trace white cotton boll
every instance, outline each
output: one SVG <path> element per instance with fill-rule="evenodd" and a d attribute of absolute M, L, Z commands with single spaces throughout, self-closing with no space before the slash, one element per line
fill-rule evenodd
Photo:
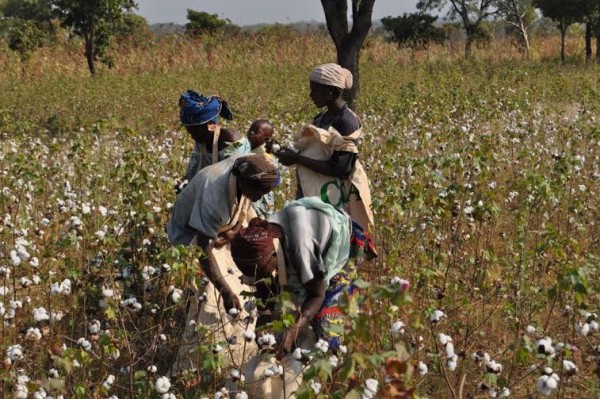
<path fill-rule="evenodd" d="M 344 345 L 340 345 L 338 349 L 342 354 L 347 354 L 348 351 L 347 346 Z"/>
<path fill-rule="evenodd" d="M 599 325 L 597 321 L 595 320 L 592 321 L 588 323 L 589 327 L 589 331 L 592 332 L 597 331 L 599 329 Z"/>
<path fill-rule="evenodd" d="M 41 278 L 37 274 L 32 276 L 32 280 L 35 285 L 39 285 L 41 282 Z"/>
<path fill-rule="evenodd" d="M 543 337 L 545 338 L 541 338 L 536 341 L 536 346 L 538 350 L 538 353 L 543 354 L 548 356 L 552 356 L 555 354 L 555 350 L 553 346 L 552 345 L 552 340 L 548 337 Z"/>
<path fill-rule="evenodd" d="M 39 259 L 36 257 L 32 257 L 29 262 L 30 266 L 33 268 L 38 268 L 40 263 L 39 264 Z"/>
<path fill-rule="evenodd" d="M 297 347 L 293 352 L 293 356 L 295 360 L 301 361 L 302 359 L 302 349 L 299 347 Z"/>
<path fill-rule="evenodd" d="M 327 353 L 327 352 L 329 349 L 329 343 L 326 341 L 322 339 L 319 339 L 315 346 L 317 350 L 319 350 L 323 352 L 323 353 Z"/>
<path fill-rule="evenodd" d="M 70 279 L 66 279 L 61 282 L 60 287 L 61 294 L 66 296 L 70 295 L 72 291 L 71 290 L 72 285 Z"/>
<path fill-rule="evenodd" d="M 456 369 L 458 360 L 458 356 L 457 355 L 453 355 L 455 356 L 450 357 L 446 360 L 446 364 L 447 368 L 451 371 L 453 371 Z"/>
<path fill-rule="evenodd" d="M 541 375 L 536 381 L 536 387 L 539 393 L 545 396 L 549 396 L 552 392 L 552 388 L 548 387 L 547 383 L 551 378 L 545 375 Z"/>
<path fill-rule="evenodd" d="M 447 358 L 453 358 L 455 355 L 454 346 L 452 342 L 448 342 L 446 345 L 445 350 L 446 348 L 446 354 Z"/>
<path fill-rule="evenodd" d="M 255 339 L 256 335 L 254 331 L 246 330 L 248 331 L 245 331 L 243 335 L 244 335 L 244 339 L 248 342 L 250 342 Z"/>
<path fill-rule="evenodd" d="M 337 356 L 333 355 L 331 355 L 328 360 L 329 360 L 329 364 L 331 365 L 332 369 L 337 369 L 339 365 L 339 359 Z"/>
<path fill-rule="evenodd" d="M 311 388 L 315 395 L 317 395 L 321 392 L 322 386 L 320 383 L 313 380 L 312 379 L 309 383 L 310 388 Z"/>
<path fill-rule="evenodd" d="M 55 295 L 62 293 L 60 285 L 57 283 L 51 283 L 50 290 L 50 294 Z"/>
<path fill-rule="evenodd" d="M 578 369 L 576 365 L 571 361 L 566 359 L 564 359 L 562 363 L 563 365 L 563 369 L 567 375 L 573 375 L 577 373 Z"/>
<path fill-rule="evenodd" d="M 94 335 L 99 333 L 101 329 L 101 323 L 100 321 L 95 319 L 90 322 L 88 326 L 88 331 L 92 334 Z"/>
<path fill-rule="evenodd" d="M 108 287 L 104 286 L 102 288 L 102 293 L 103 297 L 108 298 L 113 297 L 114 295 L 114 290 Z"/>
<path fill-rule="evenodd" d="M 488 390 L 488 396 L 491 398 L 495 398 L 497 397 L 497 393 L 496 389 L 492 388 Z"/>
<path fill-rule="evenodd" d="M 471 356 L 472 360 L 477 363 L 481 362 L 482 361 L 489 362 L 491 359 L 488 353 L 481 351 L 474 352 Z"/>
<path fill-rule="evenodd" d="M 157 393 L 162 394 L 166 393 L 170 390 L 171 384 L 169 378 L 165 376 L 161 376 L 163 377 L 159 377 L 155 383 L 155 389 Z"/>
<path fill-rule="evenodd" d="M 439 333 L 438 336 L 438 341 L 440 345 L 444 346 L 448 344 L 450 342 L 452 342 L 452 338 L 450 336 L 443 333 Z"/>
<path fill-rule="evenodd" d="M 55 368 L 51 368 L 48 372 L 48 377 L 52 378 L 56 378 L 55 379 L 60 377 L 60 375 L 57 369 Z"/>
<path fill-rule="evenodd" d="M 272 347 L 276 345 L 276 340 L 274 335 L 273 334 L 269 334 L 267 333 L 258 338 L 257 342 L 259 346 L 264 347 Z"/>
<path fill-rule="evenodd" d="M 14 362 L 14 361 L 22 359 L 23 355 L 23 350 L 21 345 L 17 344 L 16 345 L 12 345 L 7 348 L 6 354 L 9 359 Z"/>
<path fill-rule="evenodd" d="M 172 393 L 164 393 L 161 397 L 161 399 L 176 399 L 176 396 Z"/>
<path fill-rule="evenodd" d="M 14 398 L 17 399 L 27 399 L 28 395 L 28 389 L 26 385 L 18 384 L 16 384 L 14 390 Z"/>
<path fill-rule="evenodd" d="M 107 215 L 108 211 L 106 207 L 102 206 L 98 206 L 98 211 L 103 217 Z"/>
<path fill-rule="evenodd" d="M 77 340 L 77 344 L 84 350 L 87 352 L 91 351 L 92 347 L 92 345 L 88 340 L 83 337 L 82 337 Z"/>
<path fill-rule="evenodd" d="M 526 330 L 527 334 L 531 334 L 530 335 L 535 333 L 536 331 L 535 327 L 531 326 L 533 325 L 528 325 L 526 328 Z"/>
<path fill-rule="evenodd" d="M 418 374 L 422 377 L 426 375 L 428 372 L 428 367 L 424 362 L 420 361 L 417 367 Z"/>
<path fill-rule="evenodd" d="M 32 281 L 26 277 L 21 277 L 19 280 L 19 284 L 21 284 L 21 287 L 26 288 L 33 284 L 33 281 Z"/>
<path fill-rule="evenodd" d="M 215 355 L 216 354 L 220 353 L 223 349 L 222 345 L 216 344 L 212 351 Z"/>
<path fill-rule="evenodd" d="M 44 217 L 45 218 L 42 218 L 40 222 L 43 226 L 47 227 L 50 223 L 50 220 Z"/>
<path fill-rule="evenodd" d="M 400 334 L 404 334 L 404 330 L 405 324 L 400 320 L 396 320 L 391 327 L 391 331 L 392 335 L 396 336 Z"/>
<path fill-rule="evenodd" d="M 234 317 L 238 316 L 240 312 L 239 311 L 237 308 L 231 308 L 230 310 L 229 308 L 228 314 L 233 317 Z"/>
<path fill-rule="evenodd" d="M 241 375 L 239 370 L 237 369 L 231 369 L 230 372 L 230 376 L 232 379 L 232 380 L 236 381 L 240 379 L 240 375 Z"/>
<path fill-rule="evenodd" d="M 10 276 L 11 272 L 12 269 L 4 266 L 0 266 L 0 277 L 5 277 L 7 280 Z"/>
<path fill-rule="evenodd" d="M 64 318 L 64 313 L 61 311 L 52 311 L 50 315 L 50 321 L 53 322 L 62 320 L 63 316 Z"/>
<path fill-rule="evenodd" d="M 446 315 L 443 311 L 439 310 L 435 310 L 432 315 L 431 314 L 430 320 L 432 323 L 436 323 L 440 321 L 444 318 L 446 317 Z"/>
<path fill-rule="evenodd" d="M 373 399 L 375 396 L 371 391 L 364 389 L 361 395 L 361 399 Z"/>
<path fill-rule="evenodd" d="M 102 230 L 99 230 L 94 233 L 94 234 L 99 240 L 103 240 L 106 234 L 106 232 Z"/>
<path fill-rule="evenodd" d="M 272 377 L 274 374 L 272 370 L 270 369 L 272 368 L 269 368 L 265 369 L 263 374 L 264 374 L 265 377 Z"/>
<path fill-rule="evenodd" d="M 0 296 L 5 296 L 9 295 L 11 291 L 9 287 L 3 286 L 1 286 L 0 289 Z"/>
<path fill-rule="evenodd" d="M 109 389 L 110 389 L 113 384 L 115 380 L 115 376 L 111 374 L 109 375 L 108 375 L 106 379 L 103 383 L 103 387 L 108 390 Z"/>
<path fill-rule="evenodd" d="M 498 374 L 502 371 L 503 367 L 501 364 L 493 360 L 491 360 L 487 362 L 485 366 L 486 367 L 486 371 L 490 373 Z"/>
<path fill-rule="evenodd" d="M 510 392 L 509 388 L 505 387 L 503 387 L 500 391 L 498 396 L 499 398 L 508 397 L 510 396 Z"/>
<path fill-rule="evenodd" d="M 18 266 L 20 265 L 22 261 L 15 250 L 11 250 L 9 254 L 10 258 L 10 262 L 12 266 Z"/>
<path fill-rule="evenodd" d="M 248 394 L 244 391 L 239 391 L 241 392 L 236 393 L 235 399 L 247 399 L 249 398 Z"/>
<path fill-rule="evenodd" d="M 370 391 L 374 394 L 376 394 L 378 390 L 378 381 L 374 379 L 367 379 L 365 382 L 365 388 Z"/>
<path fill-rule="evenodd" d="M 40 307 L 38 308 L 34 308 L 32 312 L 33 312 L 33 316 L 35 321 L 38 322 L 45 321 L 50 319 L 50 316 L 47 311 L 44 307 Z"/>
<path fill-rule="evenodd" d="M 17 255 L 21 260 L 21 261 L 25 261 L 29 260 L 31 256 L 27 251 L 25 247 L 21 245 L 19 245 L 16 247 Z"/>
<path fill-rule="evenodd" d="M 172 293 L 171 296 L 173 303 L 180 303 L 183 295 L 183 290 L 178 288 L 175 288 Z"/>
<path fill-rule="evenodd" d="M 151 365 L 147 367 L 147 370 L 148 372 L 153 374 L 157 372 L 157 366 L 155 365 Z"/>
<path fill-rule="evenodd" d="M 42 335 L 39 329 L 40 328 L 32 327 L 28 329 L 26 335 L 26 339 L 30 339 L 32 340 L 39 341 L 42 337 Z"/>
<path fill-rule="evenodd" d="M 36 399 L 41 399 L 48 398 L 46 391 L 42 388 L 39 388 L 35 393 L 34 391 L 33 398 Z"/>
<path fill-rule="evenodd" d="M 90 214 L 91 212 L 91 208 L 89 204 L 85 203 L 86 204 L 82 204 L 81 210 L 83 214 Z"/>

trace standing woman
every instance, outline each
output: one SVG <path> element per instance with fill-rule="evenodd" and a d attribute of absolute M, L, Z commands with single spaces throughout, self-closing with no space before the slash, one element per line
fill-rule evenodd
<path fill-rule="evenodd" d="M 297 198 L 312 196 L 316 196 L 325 202 L 346 210 L 354 221 L 360 225 L 367 231 L 373 228 L 374 221 L 371 209 L 371 197 L 366 174 L 358 159 L 358 141 L 362 135 L 361 121 L 342 99 L 343 90 L 352 88 L 353 79 L 350 71 L 336 64 L 330 63 L 314 68 L 310 75 L 310 96 L 316 107 L 326 109 L 315 117 L 311 124 L 304 127 L 295 137 L 295 146 L 298 152 L 288 148 L 284 148 L 275 154 L 285 166 L 297 164 L 297 177 L 298 185 Z"/>
<path fill-rule="evenodd" d="M 251 152 L 249 146 L 246 142 L 241 142 L 242 136 L 239 132 L 223 127 L 217 122 L 219 116 L 229 120 L 233 120 L 233 115 L 226 101 L 216 96 L 207 97 L 192 90 L 188 90 L 179 98 L 180 114 L 180 122 L 186 129 L 195 142 L 195 148 L 189 160 L 187 169 L 184 179 L 190 182 L 197 172 L 205 167 L 216 163 L 232 155 Z"/>

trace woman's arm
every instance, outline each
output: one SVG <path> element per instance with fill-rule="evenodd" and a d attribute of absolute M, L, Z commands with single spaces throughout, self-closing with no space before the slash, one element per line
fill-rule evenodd
<path fill-rule="evenodd" d="M 198 241 L 198 246 L 201 247 L 205 254 L 200 260 L 201 267 L 203 272 L 212 283 L 222 296 L 224 305 L 227 311 L 234 308 L 241 310 L 241 304 L 238 297 L 233 292 L 222 275 L 212 253 L 214 245 L 211 239 L 203 234 L 199 233 L 197 237 Z"/>
<path fill-rule="evenodd" d="M 283 337 L 282 348 L 284 352 L 290 352 L 293 348 L 299 332 L 310 323 L 310 321 L 314 318 L 324 302 L 327 285 L 323 277 L 316 277 L 304 285 L 307 296 L 301 307 L 301 314 L 296 318 L 296 323 L 293 327 L 286 330 Z"/>
<path fill-rule="evenodd" d="M 279 158 L 279 159 L 283 165 L 289 166 L 293 164 L 296 164 L 304 166 L 316 172 L 327 176 L 336 177 L 342 179 L 346 178 L 351 172 L 357 157 L 355 153 L 340 151 L 334 152 L 331 159 L 322 161 L 303 156 L 290 149 L 285 148 L 274 154 Z"/>

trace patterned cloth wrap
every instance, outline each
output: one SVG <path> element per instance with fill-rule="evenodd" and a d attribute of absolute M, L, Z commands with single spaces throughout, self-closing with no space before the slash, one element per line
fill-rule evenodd
<path fill-rule="evenodd" d="M 325 295 L 325 299 L 321 308 L 311 323 L 318 337 L 329 342 L 329 348 L 337 350 L 341 344 L 341 336 L 335 332 L 334 326 L 342 326 L 344 322 L 344 314 L 338 305 L 340 299 L 345 292 L 348 295 L 349 303 L 353 303 L 353 299 L 358 292 L 358 288 L 351 282 L 357 277 L 356 270 L 356 264 L 358 259 L 364 258 L 370 260 L 377 257 L 374 245 L 371 240 L 365 233 L 363 229 L 359 224 L 352 222 L 350 258 L 344 268 L 331 279 Z"/>
<path fill-rule="evenodd" d="M 207 97 L 192 90 L 188 90 L 183 94 L 179 98 L 180 112 L 180 123 L 185 126 L 201 125 L 209 122 L 218 123 L 218 115 L 228 120 L 233 120 L 233 115 L 226 101 L 216 96 Z"/>

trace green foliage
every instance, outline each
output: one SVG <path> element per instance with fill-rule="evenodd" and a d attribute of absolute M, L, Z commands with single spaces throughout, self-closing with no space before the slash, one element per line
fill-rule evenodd
<path fill-rule="evenodd" d="M 119 24 L 125 12 L 137 7 L 133 0 L 52 0 L 55 12 L 64 27 L 71 28 L 75 34 L 84 38 L 85 44 L 85 52 L 90 73 L 95 75 L 95 61 L 99 60 L 110 65 L 113 61 L 108 52 L 115 29 Z"/>
<path fill-rule="evenodd" d="M 224 30 L 227 25 L 232 25 L 230 21 L 225 19 L 220 19 L 217 14 L 211 14 L 201 11 L 196 11 L 188 8 L 187 13 L 187 18 L 190 22 L 186 23 L 186 33 L 192 36 L 198 36 L 206 34 L 211 35 Z"/>
<path fill-rule="evenodd" d="M 398 43 L 399 47 L 405 45 L 410 46 L 423 47 L 432 42 L 440 42 L 446 39 L 443 30 L 435 26 L 434 24 L 438 17 L 423 13 L 413 13 L 411 14 L 404 14 L 398 17 L 384 17 L 381 21 L 385 29 L 392 34 L 392 41 Z"/>
<path fill-rule="evenodd" d="M 36 49 L 44 45 L 46 37 L 43 31 L 38 28 L 35 22 L 27 20 L 19 20 L 9 29 L 8 40 L 8 45 L 10 49 L 18 53 L 21 60 L 21 62 L 26 62 L 31 56 Z"/>

